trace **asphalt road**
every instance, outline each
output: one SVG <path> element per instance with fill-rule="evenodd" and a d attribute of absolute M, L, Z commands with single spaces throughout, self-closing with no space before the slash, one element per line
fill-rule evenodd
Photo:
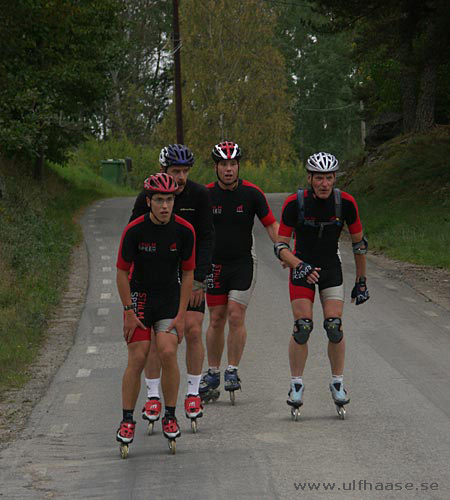
<path fill-rule="evenodd" d="M 289 383 L 287 348 L 292 324 L 286 274 L 276 261 L 266 232 L 258 222 L 254 223 L 259 261 L 257 286 L 248 312 L 248 341 L 240 369 L 243 387 L 233 408 L 224 393 L 216 404 L 207 405 L 197 434 L 192 434 L 181 405 L 185 390 L 184 343 L 178 355 L 183 372 L 178 411 L 183 433 L 177 441 L 177 455 L 170 455 L 158 422 L 154 436 L 148 436 L 138 412 L 136 437 L 127 460 L 121 460 L 114 435 L 121 417 L 120 385 L 126 361 L 126 347 L 122 339 L 121 308 L 115 285 L 115 263 L 120 234 L 126 223 L 133 202 L 132 198 L 103 200 L 87 210 L 82 223 L 89 254 L 90 275 L 87 299 L 73 348 L 42 400 L 35 408 L 23 436 L 0 453 L 0 499 L 190 499 L 194 500 L 237 499 L 431 499 L 442 500 L 450 498 L 450 362 L 450 313 L 428 301 L 405 284 L 387 279 L 386 272 L 369 261 L 368 278 L 371 300 L 359 308 L 347 302 L 344 317 L 347 348 L 345 379 L 351 398 L 345 421 L 339 420 L 328 389 L 330 374 L 326 351 L 326 339 L 319 307 L 315 307 L 315 328 L 310 341 L 310 355 L 305 374 L 305 402 L 299 422 L 292 422 L 286 400 Z M 355 270 L 349 242 L 341 244 L 348 298 Z M 278 215 L 284 195 L 270 195 L 269 200 Z M 142 407 L 145 398 L 143 390 L 136 410 Z"/>

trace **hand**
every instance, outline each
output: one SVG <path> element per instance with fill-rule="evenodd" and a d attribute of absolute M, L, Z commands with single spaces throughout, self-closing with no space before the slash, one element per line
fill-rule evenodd
<path fill-rule="evenodd" d="M 183 315 L 178 314 L 172 321 L 170 325 L 167 329 L 167 332 L 170 332 L 174 327 L 176 331 L 178 339 L 178 343 L 179 345 L 182 341 L 184 333 L 185 320 L 185 316 Z"/>
<path fill-rule="evenodd" d="M 366 277 L 360 277 L 358 281 L 356 281 L 351 293 L 351 302 L 354 303 L 356 299 L 356 305 L 360 305 L 369 299 L 369 294 L 366 283 Z"/>
<path fill-rule="evenodd" d="M 309 264 L 305 262 L 299 262 L 299 264 L 294 268 L 293 273 L 293 279 L 301 279 L 306 278 L 307 283 L 312 284 L 318 283 L 319 277 L 319 272 L 322 268 L 313 267 Z"/>
<path fill-rule="evenodd" d="M 202 289 L 198 289 L 192 291 L 190 299 L 189 304 L 192 307 L 199 307 L 202 303 L 204 299 L 205 295 L 204 290 Z"/>
<path fill-rule="evenodd" d="M 124 338 L 128 345 L 131 340 L 135 330 L 138 327 L 144 329 L 146 329 L 145 325 L 139 320 L 133 310 L 130 310 L 125 312 L 124 324 L 123 329 Z"/>

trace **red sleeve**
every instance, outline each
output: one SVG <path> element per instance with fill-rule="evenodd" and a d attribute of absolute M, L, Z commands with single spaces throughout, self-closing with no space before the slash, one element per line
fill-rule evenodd
<path fill-rule="evenodd" d="M 175 215 L 175 221 L 182 226 L 187 229 L 186 234 L 187 232 L 186 245 L 186 252 L 183 248 L 183 253 L 181 262 L 181 266 L 182 270 L 187 271 L 195 269 L 195 258 L 196 238 L 195 231 L 192 225 L 187 221 L 179 216 Z"/>
<path fill-rule="evenodd" d="M 256 214 L 265 228 L 277 221 L 276 220 L 268 203 L 264 192 L 256 185 L 245 180 L 243 180 L 241 185 L 253 188 L 257 193 L 257 201 Z"/>
<path fill-rule="evenodd" d="M 131 233 L 130 229 L 140 223 L 144 220 L 144 214 L 127 225 L 124 230 L 122 234 L 120 243 L 119 248 L 117 261 L 116 266 L 117 268 L 125 271 L 129 271 L 133 263 L 133 257 L 135 249 L 133 246 L 133 242 L 131 237 Z"/>
<path fill-rule="evenodd" d="M 359 212 L 357 204 L 354 198 L 349 194 L 345 192 L 341 192 L 342 199 L 344 199 L 350 202 L 351 209 L 345 219 L 349 230 L 350 234 L 354 234 L 362 231 L 362 225 L 359 216 Z"/>
<path fill-rule="evenodd" d="M 293 202 L 297 205 L 297 194 L 295 193 L 287 197 L 284 203 L 282 209 L 282 214 L 280 220 L 279 232 L 277 233 L 281 236 L 290 238 L 294 229 L 295 225 L 293 223 L 293 219 L 291 222 L 291 217 L 288 216 L 288 213 L 290 210 L 286 208 Z"/>

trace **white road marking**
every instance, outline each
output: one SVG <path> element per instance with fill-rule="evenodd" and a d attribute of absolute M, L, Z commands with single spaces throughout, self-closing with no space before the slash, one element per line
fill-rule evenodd
<path fill-rule="evenodd" d="M 106 250 L 107 248 L 107 246 L 99 246 L 99 250 Z"/>
<path fill-rule="evenodd" d="M 108 255 L 102 255 L 101 258 L 103 260 L 109 260 L 112 258 Z"/>
<path fill-rule="evenodd" d="M 110 279 L 103 279 L 102 282 L 105 285 L 112 284 L 112 280 Z"/>
<path fill-rule="evenodd" d="M 438 314 L 433 311 L 423 311 L 427 316 L 434 317 L 438 317 Z"/>
<path fill-rule="evenodd" d="M 68 423 L 63 423 L 65 424 L 56 424 L 51 426 L 50 433 L 52 435 L 60 435 L 64 433 L 67 429 L 68 427 Z M 44 467 L 43 470 L 44 471 L 43 474 L 45 475 L 47 470 L 48 469 Z"/>
<path fill-rule="evenodd" d="M 111 272 L 111 267 L 102 267 L 102 271 L 105 272 Z"/>
<path fill-rule="evenodd" d="M 111 293 L 101 293 L 100 298 L 102 300 L 106 300 L 111 299 Z"/>
<path fill-rule="evenodd" d="M 400 297 L 404 300 L 409 302 L 414 303 L 417 301 L 411 297 L 409 297 L 403 296 L 405 297 Z"/>
<path fill-rule="evenodd" d="M 99 308 L 97 311 L 97 315 L 101 316 L 105 316 L 109 314 L 109 308 Z"/>
<path fill-rule="evenodd" d="M 385 284 L 385 287 L 391 290 L 397 290 L 399 289 L 395 286 L 390 284 Z"/>
<path fill-rule="evenodd" d="M 65 399 L 65 404 L 78 404 L 79 401 L 81 397 L 81 393 L 77 393 L 79 394 L 68 394 Z"/>
<path fill-rule="evenodd" d="M 79 369 L 76 376 L 78 378 L 82 378 L 89 377 L 91 373 L 91 369 L 87 369 L 81 368 L 83 369 Z"/>
<path fill-rule="evenodd" d="M 94 224 L 89 224 L 89 228 L 94 228 L 97 226 Z"/>
<path fill-rule="evenodd" d="M 100 231 L 93 231 L 93 234 L 100 234 Z"/>
<path fill-rule="evenodd" d="M 98 350 L 97 346 L 89 346 L 88 345 L 86 354 L 95 354 L 99 351 Z M 103 327 L 95 327 L 98 328 L 105 328 Z"/>
<path fill-rule="evenodd" d="M 103 326 L 96 326 L 95 328 L 94 326 L 93 333 L 95 334 L 104 333 L 105 331 L 105 327 Z"/>
<path fill-rule="evenodd" d="M 96 242 L 102 242 L 103 240 L 103 238 L 95 238 Z"/>

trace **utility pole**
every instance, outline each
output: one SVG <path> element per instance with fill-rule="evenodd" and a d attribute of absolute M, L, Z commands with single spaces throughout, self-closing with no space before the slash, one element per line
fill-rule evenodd
<path fill-rule="evenodd" d="M 182 144 L 184 143 L 183 128 L 182 105 L 181 75 L 181 60 L 180 56 L 181 44 L 179 27 L 178 4 L 178 0 L 173 0 L 173 37 L 174 55 L 175 77 L 175 95 L 176 117 L 176 125 L 177 143 Z"/>

